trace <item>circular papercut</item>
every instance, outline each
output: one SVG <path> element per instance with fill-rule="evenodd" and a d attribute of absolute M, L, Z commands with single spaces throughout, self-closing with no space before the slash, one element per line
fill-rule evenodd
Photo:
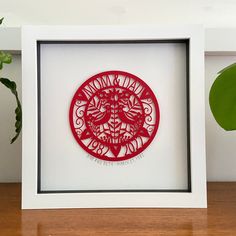
<path fill-rule="evenodd" d="M 99 159 L 109 161 L 123 161 L 135 157 L 147 148 L 154 138 L 158 129 L 160 117 L 158 102 L 154 94 L 148 85 L 143 80 L 132 74 L 121 71 L 107 71 L 95 75 L 88 79 L 79 87 L 74 96 L 71 103 L 69 115 L 71 129 L 75 139 L 78 143 L 86 152 Z"/>

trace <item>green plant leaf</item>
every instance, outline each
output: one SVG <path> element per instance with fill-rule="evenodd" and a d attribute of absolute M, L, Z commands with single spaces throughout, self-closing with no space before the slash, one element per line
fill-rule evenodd
<path fill-rule="evenodd" d="M 16 90 L 16 83 L 13 81 L 8 80 L 10 79 L 4 78 L 0 78 L 0 82 L 6 86 L 6 87 L 10 89 L 13 94 L 15 94 Z"/>
<path fill-rule="evenodd" d="M 0 25 L 1 25 L 4 19 L 4 17 L 0 19 Z"/>
<path fill-rule="evenodd" d="M 12 62 L 12 58 L 11 54 L 3 52 L 4 51 L 0 51 L 0 61 L 1 63 L 10 64 Z"/>
<path fill-rule="evenodd" d="M 8 80 L 10 79 L 4 78 L 0 78 L 0 82 L 8 88 L 10 89 L 10 90 L 14 95 L 16 99 L 17 106 L 15 110 L 16 119 L 15 126 L 16 129 L 15 130 L 16 133 L 14 137 L 12 138 L 11 143 L 12 143 L 16 140 L 20 133 L 22 128 L 22 109 L 21 104 L 18 97 L 17 88 L 16 83 L 13 81 Z"/>
<path fill-rule="evenodd" d="M 220 74 L 227 70 L 231 68 L 234 68 L 236 65 L 236 63 L 234 63 L 224 68 L 220 71 L 217 73 Z"/>
<path fill-rule="evenodd" d="M 211 110 L 215 119 L 220 126 L 224 129 L 228 131 L 232 130 L 236 130 L 236 64 L 233 64 L 220 71 L 218 76 L 214 82 L 211 88 L 209 96 L 209 101 Z"/>

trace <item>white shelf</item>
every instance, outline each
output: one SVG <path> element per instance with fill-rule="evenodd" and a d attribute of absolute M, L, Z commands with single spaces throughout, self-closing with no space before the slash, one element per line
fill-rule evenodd
<path fill-rule="evenodd" d="M 236 28 L 206 28 L 205 33 L 205 51 L 206 55 L 236 55 Z M 10 51 L 14 54 L 15 53 L 20 53 L 21 49 L 21 28 L 19 27 L 1 27 L 0 30 L 0 49 L 3 50 Z"/>

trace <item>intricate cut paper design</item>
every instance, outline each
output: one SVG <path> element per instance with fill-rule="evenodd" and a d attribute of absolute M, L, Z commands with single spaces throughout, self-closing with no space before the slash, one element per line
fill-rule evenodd
<path fill-rule="evenodd" d="M 135 75 L 121 71 L 106 71 L 93 76 L 86 81 L 79 87 L 74 96 L 71 103 L 69 116 L 71 129 L 74 136 L 79 145 L 87 152 L 93 156 L 102 160 L 111 161 L 122 161 L 127 160 L 141 153 L 152 141 L 155 136 L 158 129 L 160 117 L 158 102 L 154 94 L 148 85 Z"/>

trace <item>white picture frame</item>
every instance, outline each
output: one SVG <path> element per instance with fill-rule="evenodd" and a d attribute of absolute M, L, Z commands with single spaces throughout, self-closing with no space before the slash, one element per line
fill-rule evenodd
<path fill-rule="evenodd" d="M 22 86 L 23 122 L 23 146 L 22 151 L 23 155 L 22 174 L 22 209 L 51 208 L 101 208 L 105 207 L 109 208 L 120 207 L 175 207 L 202 208 L 207 207 L 206 192 L 206 175 L 205 152 L 205 121 L 204 88 L 204 40 L 203 29 L 198 26 L 187 26 L 173 27 L 169 26 L 155 27 L 141 26 L 75 26 L 71 27 L 53 26 L 42 26 L 34 27 L 28 26 L 22 28 L 22 63 L 23 67 Z M 189 177 L 188 175 L 189 186 L 188 191 L 136 191 L 98 192 L 94 191 L 86 192 L 40 192 L 38 186 L 39 182 L 38 180 L 39 164 L 38 159 L 39 143 L 38 136 L 39 120 L 38 107 L 39 103 L 38 98 L 38 85 L 37 81 L 38 71 L 38 67 L 37 46 L 39 41 L 130 41 L 155 41 L 158 40 L 183 40 L 188 41 L 188 59 L 186 72 L 188 79 L 188 95 L 189 99 L 187 103 L 188 111 L 188 116 L 189 138 L 188 136 L 190 158 L 188 163 Z"/>

